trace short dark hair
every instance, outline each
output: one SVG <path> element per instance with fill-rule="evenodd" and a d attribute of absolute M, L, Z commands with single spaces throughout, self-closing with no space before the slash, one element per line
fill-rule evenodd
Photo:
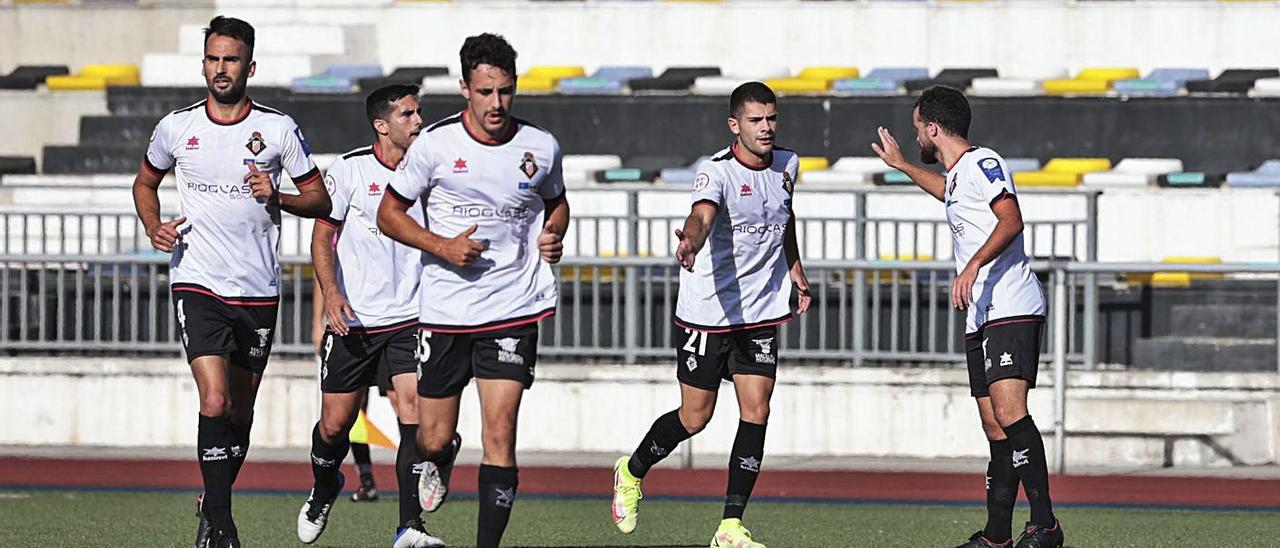
<path fill-rule="evenodd" d="M 417 97 L 419 93 L 419 86 L 410 84 L 390 84 L 378 88 L 368 95 L 365 102 L 367 116 L 371 125 L 375 119 L 387 119 L 388 114 L 392 112 L 394 103 L 407 96 Z"/>
<path fill-rule="evenodd" d="M 731 117 L 737 118 L 741 112 L 744 105 L 749 102 L 767 105 L 772 104 L 776 105 L 777 101 L 775 93 L 765 84 L 757 81 L 753 81 L 739 85 L 732 93 L 730 97 L 729 108 L 729 113 Z"/>
<path fill-rule="evenodd" d="M 469 83 L 470 72 L 481 64 L 487 64 L 502 69 L 514 77 L 516 73 L 516 61 L 517 53 L 507 41 L 500 35 L 489 33 L 484 33 L 479 35 L 467 37 L 460 51 L 461 64 L 463 79 Z"/>
<path fill-rule="evenodd" d="M 204 29 L 204 38 L 206 43 L 211 36 L 215 34 L 225 36 L 239 40 L 246 44 L 249 47 L 251 54 L 254 47 L 255 39 L 255 33 L 254 29 L 250 24 L 243 20 L 231 17 L 227 17 L 219 15 L 215 17 L 209 22 L 209 26 Z"/>
<path fill-rule="evenodd" d="M 924 90 L 915 102 L 915 107 L 919 109 L 921 120 L 927 123 L 934 123 L 950 134 L 967 139 L 971 118 L 971 110 L 965 95 L 958 89 L 943 85 L 933 85 Z"/>

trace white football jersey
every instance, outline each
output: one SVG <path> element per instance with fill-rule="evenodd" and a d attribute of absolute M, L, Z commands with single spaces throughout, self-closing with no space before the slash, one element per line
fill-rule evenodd
<path fill-rule="evenodd" d="M 318 220 L 340 229 L 336 245 L 338 287 L 351 306 L 356 319 L 347 321 L 348 326 L 368 329 L 398 325 L 409 321 L 416 322 L 418 315 L 418 292 L 421 276 L 421 251 L 399 243 L 382 234 L 377 225 L 377 212 L 386 188 L 395 172 L 395 166 L 385 164 L 375 147 L 367 146 L 352 151 L 335 160 L 325 175 L 325 183 L 332 200 L 332 211 L 328 218 Z M 409 215 L 422 224 L 422 214 L 420 208 L 410 208 Z"/>
<path fill-rule="evenodd" d="M 426 227 L 440 237 L 451 238 L 475 225 L 479 228 L 470 238 L 490 245 L 470 267 L 457 268 L 431 253 L 423 253 L 419 320 L 425 329 L 449 333 L 485 331 L 533 322 L 554 314 L 559 295 L 551 266 L 541 259 L 537 241 L 544 223 L 545 201 L 565 194 L 559 144 L 549 132 L 515 118 L 516 132 L 508 142 L 490 145 L 474 137 L 462 113 L 439 121 L 421 133 L 408 150 L 389 186 L 389 195 L 409 205 L 419 200 L 425 211 Z"/>
<path fill-rule="evenodd" d="M 282 170 L 292 176 L 295 185 L 300 187 L 320 181 L 320 174 L 311 159 L 307 144 L 294 120 L 283 113 L 251 102 L 242 117 L 232 120 L 217 120 L 209 110 L 205 100 L 166 115 L 156 126 L 143 161 L 143 167 L 159 175 L 175 170 L 181 213 L 188 220 L 178 228 L 182 236 L 171 257 L 171 284 L 195 285 L 223 298 L 279 298 L 279 257 L 280 207 L 268 206 L 252 197 L 250 185 L 243 180 L 251 164 L 269 174 L 277 191 Z"/>
<path fill-rule="evenodd" d="M 792 195 L 798 171 L 799 157 L 792 151 L 775 147 L 769 165 L 748 165 L 735 155 L 736 146 L 724 149 L 699 165 L 693 186 L 691 203 L 707 201 L 717 204 L 718 210 L 705 244 L 696 256 L 693 272 L 681 269 L 675 321 L 680 327 L 710 332 L 719 332 L 780 324 L 792 318 L 790 299 L 792 287 L 784 245 L 785 229 L 792 216 Z"/>
<path fill-rule="evenodd" d="M 1003 158 L 990 149 L 975 146 L 962 155 L 947 172 L 944 200 L 948 220 L 953 236 L 953 251 L 957 273 L 961 272 L 976 253 L 988 240 L 998 221 L 992 209 L 995 200 L 1006 194 L 1016 195 L 1016 189 Z M 980 269 L 973 287 L 974 302 L 968 308 L 966 333 L 973 333 L 991 321 L 1026 316 L 1045 316 L 1046 308 L 1042 287 L 1029 266 L 1022 234 L 1019 234 L 997 258 Z"/>

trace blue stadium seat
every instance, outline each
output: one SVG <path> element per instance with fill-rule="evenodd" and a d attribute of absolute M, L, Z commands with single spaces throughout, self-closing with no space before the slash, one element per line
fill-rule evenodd
<path fill-rule="evenodd" d="M 575 77 L 560 79 L 557 84 L 557 91 L 562 94 L 575 95 L 617 95 L 623 93 L 624 85 L 622 81 L 612 79 L 595 77 Z"/>
<path fill-rule="evenodd" d="M 1229 173 L 1226 178 L 1227 185 L 1234 187 L 1262 187 L 1267 188 L 1280 187 L 1280 159 L 1266 160 L 1260 167 L 1252 171 Z"/>
<path fill-rule="evenodd" d="M 683 167 L 677 167 L 665 168 L 661 170 L 659 176 L 664 183 L 670 185 L 680 185 L 684 186 L 691 185 L 696 176 L 698 165 L 711 157 L 707 156 L 701 156 L 690 165 Z"/>
<path fill-rule="evenodd" d="M 871 70 L 865 77 L 837 80 L 833 86 L 833 90 L 842 94 L 861 95 L 877 95 L 896 94 L 900 85 L 907 80 L 928 78 L 928 70 L 923 67 L 882 67 Z"/>
<path fill-rule="evenodd" d="M 1124 95 L 1139 95 L 1168 96 L 1178 94 L 1189 80 L 1209 79 L 1209 69 L 1195 68 L 1159 68 L 1151 71 L 1145 78 L 1120 80 L 1114 84 L 1113 89 L 1117 92 Z"/>

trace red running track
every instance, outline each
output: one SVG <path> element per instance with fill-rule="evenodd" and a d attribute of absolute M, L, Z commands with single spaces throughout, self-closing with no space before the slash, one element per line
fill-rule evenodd
<path fill-rule="evenodd" d="M 1139 476 L 1054 476 L 1051 481 L 1055 503 L 1065 503 L 1173 506 L 1200 506 L 1280 509 L 1280 480 Z M 809 471 L 779 470 L 762 473 L 753 495 L 757 497 L 794 498 L 840 501 L 983 502 L 983 474 L 841 471 Z M 101 460 L 0 457 L 0 487 L 122 488 L 127 489 L 200 489 L 200 478 L 194 458 L 190 461 Z M 520 471 L 521 494 L 606 497 L 611 491 L 611 470 L 595 468 L 524 467 Z M 646 478 L 645 491 L 648 496 L 722 497 L 726 478 L 725 471 L 657 469 Z M 235 488 L 306 493 L 312 481 L 309 463 L 251 463 L 246 464 Z M 476 492 L 476 465 L 460 465 L 454 474 L 454 492 L 468 495 Z M 374 474 L 380 486 L 395 486 L 393 466 L 378 465 Z"/>

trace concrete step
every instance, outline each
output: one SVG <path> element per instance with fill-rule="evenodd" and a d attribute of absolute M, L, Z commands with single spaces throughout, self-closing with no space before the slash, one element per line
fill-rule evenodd
<path fill-rule="evenodd" d="M 122 144 L 96 144 L 69 146 L 65 145 L 46 145 L 43 150 L 43 174 L 93 174 L 116 173 L 136 173 L 146 149 L 146 138 L 132 143 Z"/>
<path fill-rule="evenodd" d="M 1172 307 L 1170 324 L 1171 334 L 1176 336 L 1258 338 L 1275 338 L 1277 333 L 1277 320 L 1275 305 L 1251 304 L 1177 304 Z"/>
<path fill-rule="evenodd" d="M 1147 369 L 1229 372 L 1258 371 L 1277 371 L 1276 343 L 1274 338 L 1242 338 L 1163 336 L 1135 340 L 1133 359 L 1133 367 Z"/>
<path fill-rule="evenodd" d="M 159 118 L 153 116 L 83 116 L 80 121 L 79 144 L 105 144 L 148 142 Z"/>

